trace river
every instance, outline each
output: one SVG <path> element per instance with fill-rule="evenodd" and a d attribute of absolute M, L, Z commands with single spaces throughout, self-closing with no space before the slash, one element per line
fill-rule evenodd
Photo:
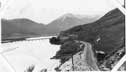
<path fill-rule="evenodd" d="M 3 50 L 2 54 L 13 68 L 13 70 L 14 68 L 16 72 L 24 72 L 24 70 L 26 70 L 29 66 L 34 65 L 35 65 L 35 68 L 33 72 L 40 72 L 41 69 L 46 68 L 47 68 L 48 71 L 53 71 L 55 67 L 59 65 L 59 60 L 51 60 L 50 58 L 54 56 L 59 49 L 61 47 L 58 45 L 53 45 L 49 43 L 49 39 L 38 39 L 36 40 L 31 40 L 19 41 L 11 43 L 6 43 L 2 44 L 2 48 Z M 0 72 L 2 72 L 1 70 Z"/>

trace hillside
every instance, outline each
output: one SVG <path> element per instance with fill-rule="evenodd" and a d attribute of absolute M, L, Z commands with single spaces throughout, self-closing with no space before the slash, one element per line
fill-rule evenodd
<path fill-rule="evenodd" d="M 124 18 L 124 14 L 122 13 L 117 9 L 113 10 L 104 15 L 103 17 L 95 22 L 88 24 L 87 24 L 76 26 L 72 28 L 65 31 L 63 31 L 59 34 L 58 38 L 62 41 L 66 41 L 62 39 L 66 37 L 66 39 L 70 38 L 71 36 L 78 40 L 89 42 L 93 44 L 95 49 L 97 50 L 106 51 L 104 52 L 108 53 L 115 50 L 121 46 L 125 45 L 124 44 L 124 36 L 125 38 L 124 33 L 125 29 Z"/>
<path fill-rule="evenodd" d="M 37 36 L 41 36 L 41 35 L 44 31 L 45 30 L 45 26 L 42 24 L 40 24 L 31 20 L 23 18 L 21 19 L 15 19 L 9 20 L 3 19 L 1 20 L 2 28 L 2 39 L 9 38 L 17 38 L 24 37 Z"/>
<path fill-rule="evenodd" d="M 118 63 L 117 62 L 124 54 L 124 48 L 125 32 L 125 19 L 124 14 L 117 8 L 109 12 L 102 17 L 98 20 L 94 22 L 77 26 L 74 27 L 67 30 L 62 31 L 56 38 L 50 39 L 50 42 L 53 44 L 60 44 L 61 46 L 61 48 L 60 49 L 52 59 L 60 59 L 61 61 L 61 66 L 59 66 L 59 68 L 71 58 L 69 55 L 73 53 L 75 53 L 72 55 L 75 55 L 79 52 L 75 49 L 77 48 L 77 49 L 81 47 L 81 45 L 77 47 L 72 45 L 78 45 L 78 44 L 74 42 L 78 41 L 81 41 L 90 43 L 92 46 L 93 54 L 94 52 L 97 61 L 95 62 L 99 65 L 97 66 L 100 67 L 101 63 L 102 62 L 104 66 L 108 67 L 110 71 L 112 68 L 114 63 Z M 54 41 L 58 41 L 60 43 L 58 43 Z M 74 59 L 75 61 L 77 60 L 75 59 Z M 84 63 L 82 62 L 81 62 L 82 64 Z M 122 50 L 123 50 L 123 51 L 119 51 Z M 104 69 L 99 69 L 102 70 Z M 67 55 L 68 53 L 68 57 Z M 65 54 L 65 58 L 64 56 Z M 112 61 L 113 63 L 111 63 Z"/>

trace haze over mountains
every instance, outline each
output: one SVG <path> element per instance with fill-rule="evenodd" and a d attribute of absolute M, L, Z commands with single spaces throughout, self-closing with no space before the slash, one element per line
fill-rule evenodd
<path fill-rule="evenodd" d="M 44 36 L 55 35 L 61 31 L 71 28 L 71 27 L 83 24 L 89 23 L 94 21 L 98 19 L 98 16 L 88 16 L 78 15 L 74 15 L 69 13 L 67 14 L 66 14 L 58 18 L 47 25 L 46 25 L 42 23 L 38 23 L 33 21 L 29 19 L 24 18 L 12 19 L 6 20 L 8 19 L 3 19 L 1 20 L 2 28 L 2 39 L 13 38 L 19 38 L 39 36 Z"/>

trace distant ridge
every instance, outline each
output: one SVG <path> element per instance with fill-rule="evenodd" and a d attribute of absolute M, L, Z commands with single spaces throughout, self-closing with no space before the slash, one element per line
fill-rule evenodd
<path fill-rule="evenodd" d="M 1 21 L 2 27 L 2 36 L 3 40 L 5 38 L 15 38 L 20 37 L 18 38 L 23 37 L 28 37 L 34 35 L 32 36 L 37 36 L 43 33 L 45 29 L 44 24 L 40 24 L 31 20 L 23 18 L 19 19 L 15 19 L 9 20 L 2 19 Z"/>
<path fill-rule="evenodd" d="M 75 26 L 89 23 L 97 20 L 98 18 L 98 16 L 90 17 L 91 16 L 79 15 L 75 15 L 70 13 L 66 13 L 68 14 L 65 14 L 56 19 L 47 25 L 47 31 L 45 32 L 50 33 L 59 33 L 61 31 L 66 30 Z"/>
<path fill-rule="evenodd" d="M 38 23 L 26 18 L 9 19 L 3 19 L 1 20 L 2 30 L 2 39 L 6 39 L 10 38 L 8 39 L 15 38 L 24 38 L 40 36 L 49 36 L 58 34 L 59 32 L 70 28 L 74 26 L 89 22 L 93 21 L 97 18 L 87 17 L 86 15 L 86 17 L 79 15 L 81 16 L 77 15 L 79 16 L 69 13 L 67 14 L 66 14 L 56 19 L 50 23 L 46 25 L 42 23 Z"/>

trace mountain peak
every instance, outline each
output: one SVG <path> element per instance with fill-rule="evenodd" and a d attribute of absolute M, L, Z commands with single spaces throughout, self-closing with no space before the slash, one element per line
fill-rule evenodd
<path fill-rule="evenodd" d="M 66 13 L 68 14 L 64 14 L 63 17 L 71 17 L 75 16 L 71 13 Z"/>
<path fill-rule="evenodd" d="M 62 15 L 64 16 L 59 17 L 60 20 L 61 18 L 63 22 L 66 18 L 71 18 L 75 17 L 72 13 L 68 13 L 66 14 Z"/>
<path fill-rule="evenodd" d="M 69 13 L 65 14 L 58 18 L 63 20 L 67 18 L 75 18 L 79 19 L 88 18 L 94 18 L 99 16 L 95 16 L 85 15 L 76 14 Z"/>

